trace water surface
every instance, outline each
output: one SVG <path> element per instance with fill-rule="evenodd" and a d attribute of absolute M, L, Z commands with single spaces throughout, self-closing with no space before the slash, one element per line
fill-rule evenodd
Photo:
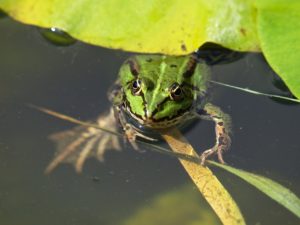
<path fill-rule="evenodd" d="M 217 220 L 205 202 L 197 192 L 176 158 L 149 151 L 142 154 L 132 150 L 130 146 L 125 146 L 122 152 L 107 152 L 104 164 L 92 159 L 88 160 L 81 175 L 77 175 L 71 165 L 62 165 L 47 177 L 42 173 L 53 156 L 55 145 L 46 137 L 53 133 L 72 128 L 72 124 L 49 116 L 27 107 L 26 102 L 42 106 L 85 120 L 96 117 L 110 107 L 107 97 L 107 89 L 115 81 L 121 63 L 131 54 L 88 45 L 80 42 L 67 47 L 57 47 L 44 40 L 35 27 L 26 26 L 5 18 L 0 21 L 0 176 L 0 223 L 5 225 L 62 224 L 66 225 L 93 224 L 115 225 L 122 224 L 134 224 L 134 219 L 143 207 L 151 206 L 157 220 L 140 221 L 140 224 L 184 225 L 190 224 L 188 220 L 168 222 L 168 216 L 176 213 L 185 205 L 190 213 L 186 218 L 202 218 L 199 224 L 218 224 Z M 223 87 L 214 87 L 214 103 L 232 116 L 233 124 L 233 143 L 231 149 L 224 156 L 227 163 L 236 167 L 263 175 L 275 180 L 286 186 L 300 197 L 300 166 L 299 162 L 300 154 L 299 139 L 300 127 L 300 105 L 275 101 L 269 98 L 256 96 Z M 247 184 L 232 175 L 220 170 L 214 170 L 240 206 L 248 224 L 275 225 L 295 225 L 300 223 L 295 216 Z M 231 64 L 215 66 L 212 69 L 214 79 L 220 81 L 269 93 L 287 94 L 273 85 L 278 77 L 269 67 L 261 55 L 252 53 Z M 214 123 L 203 121 L 185 135 L 199 151 L 210 147 L 214 142 Z M 165 214 L 163 210 L 157 209 L 154 200 L 171 192 L 176 194 L 185 204 L 170 204 L 170 215 Z M 188 193 L 192 193 L 193 204 L 185 200 Z M 195 204 L 202 210 L 194 212 Z"/>

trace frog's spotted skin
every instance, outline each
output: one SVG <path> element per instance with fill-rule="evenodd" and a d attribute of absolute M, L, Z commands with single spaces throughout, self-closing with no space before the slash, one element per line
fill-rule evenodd
<path fill-rule="evenodd" d="M 208 85 L 209 73 L 207 66 L 205 64 L 199 63 L 195 55 L 185 56 L 138 55 L 128 59 L 122 66 L 120 70 L 118 83 L 120 84 L 112 98 L 120 123 L 123 128 L 128 139 L 133 145 L 136 150 L 137 148 L 135 142 L 136 136 L 146 138 L 139 128 L 132 125 L 126 122 L 126 115 L 128 115 L 136 120 L 141 125 L 155 129 L 168 128 L 185 122 L 193 118 L 198 114 L 201 118 L 215 121 L 216 139 L 216 143 L 214 147 L 203 152 L 202 157 L 202 165 L 208 156 L 218 153 L 219 162 L 224 163 L 222 153 L 229 148 L 231 141 L 228 134 L 230 130 L 230 117 L 224 113 L 219 108 L 207 103 L 206 94 Z M 176 98 L 172 95 L 174 86 L 180 87 L 180 98 Z"/>
<path fill-rule="evenodd" d="M 119 75 L 114 87 L 109 93 L 109 97 L 113 105 L 109 114 L 101 115 L 98 119 L 96 123 L 105 128 L 116 131 L 119 124 L 122 128 L 126 137 L 135 149 L 139 149 L 135 142 L 136 137 L 150 140 L 154 140 L 143 133 L 142 127 L 158 131 L 163 128 L 169 128 L 186 122 L 187 120 L 199 118 L 211 120 L 215 121 L 216 143 L 212 148 L 204 151 L 201 157 L 203 165 L 207 157 L 217 154 L 220 162 L 224 163 L 222 153 L 229 148 L 231 142 L 229 137 L 230 127 L 230 117 L 221 111 L 221 109 L 209 103 L 207 99 L 207 82 L 210 78 L 207 66 L 203 63 L 199 63 L 195 55 L 183 56 L 142 55 L 138 55 L 130 58 L 123 64 L 120 70 Z M 47 169 L 47 172 L 51 172 L 60 162 L 70 162 L 74 164 L 77 171 L 80 172 L 87 157 L 93 156 L 102 161 L 105 150 L 109 148 L 116 149 L 120 149 L 116 136 L 91 128 L 80 127 L 71 132 L 64 132 L 55 139 L 58 143 L 58 153 Z M 132 118 L 135 123 L 131 123 Z"/>
<path fill-rule="evenodd" d="M 122 108 L 140 123 L 151 128 L 165 128 L 173 126 L 190 118 L 197 99 L 204 98 L 207 89 L 208 71 L 206 64 L 198 63 L 194 55 L 188 56 L 171 56 L 149 55 L 143 55 L 130 58 L 121 67 L 119 75 L 120 83 L 123 88 L 122 93 L 124 100 Z M 172 89 L 177 85 L 180 89 L 181 95 L 180 99 L 174 100 L 171 93 Z M 133 93 L 132 86 L 135 81 L 140 81 L 140 87 L 139 93 Z M 197 101 L 199 105 L 203 105 L 206 103 Z"/>

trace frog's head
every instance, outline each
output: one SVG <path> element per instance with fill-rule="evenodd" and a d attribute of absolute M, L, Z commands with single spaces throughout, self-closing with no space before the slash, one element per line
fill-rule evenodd
<path fill-rule="evenodd" d="M 206 89 L 206 83 L 208 74 L 207 67 L 203 64 L 198 63 L 194 55 L 184 56 L 141 55 L 139 55 L 128 59 L 121 67 L 119 75 L 120 82 L 123 88 L 124 96 L 125 110 L 133 117 L 143 124 L 150 127 L 166 127 L 174 125 L 179 122 L 179 118 L 190 113 L 194 105 L 196 99 L 200 96 L 204 96 Z"/>

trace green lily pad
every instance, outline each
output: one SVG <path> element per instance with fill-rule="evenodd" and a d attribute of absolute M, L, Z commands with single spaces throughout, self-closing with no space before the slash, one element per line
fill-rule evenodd
<path fill-rule="evenodd" d="M 213 0 L 209 1 L 203 0 L 167 0 L 163 1 L 155 0 L 140 1 L 126 0 L 47 0 L 39 1 L 33 0 L 0 0 L 0 8 L 15 19 L 21 22 L 48 28 L 53 27 L 65 31 L 75 38 L 88 43 L 105 47 L 143 53 L 158 53 L 176 55 L 188 54 L 194 51 L 205 42 L 213 42 L 231 49 L 241 51 L 262 51 L 271 66 L 285 82 L 295 96 L 300 98 L 300 77 L 296 66 L 300 58 L 300 2 L 296 0 L 291 0 L 287 2 L 283 0 Z"/>
<path fill-rule="evenodd" d="M 177 55 L 180 54 L 187 54 L 194 51 L 206 41 L 213 41 L 232 49 L 244 51 L 248 51 L 259 50 L 254 17 L 255 12 L 251 4 L 252 0 L 234 0 L 229 2 L 221 0 L 213 0 L 208 3 L 203 0 L 199 1 L 189 0 L 168 0 L 162 1 L 158 0 L 138 1 L 129 0 L 125 1 L 121 0 L 47 0 L 40 1 L 32 0 L 0 0 L 0 7 L 6 11 L 13 18 L 24 23 L 31 24 L 43 27 L 55 27 L 67 32 L 72 36 L 85 42 L 106 47 L 146 53 L 160 53 Z"/>
<path fill-rule="evenodd" d="M 300 0 L 294 0 L 286 1 L 282 0 L 261 0 L 257 1 L 258 13 L 257 24 L 258 22 L 258 31 L 262 50 L 269 63 L 272 67 L 280 76 L 284 81 L 295 96 L 300 98 L 300 73 L 298 65 L 300 58 Z"/>

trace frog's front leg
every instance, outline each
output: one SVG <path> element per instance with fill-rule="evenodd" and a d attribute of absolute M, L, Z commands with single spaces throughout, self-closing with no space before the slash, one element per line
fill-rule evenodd
<path fill-rule="evenodd" d="M 128 123 L 124 112 L 122 109 L 124 103 L 123 100 L 123 91 L 118 86 L 118 81 L 117 81 L 114 88 L 110 93 L 109 98 L 110 100 L 113 104 L 114 113 L 116 120 L 123 130 L 124 131 L 124 135 L 125 141 L 129 141 L 134 150 L 140 151 L 136 143 L 136 138 L 138 137 L 152 141 L 155 141 L 155 139 L 149 137 L 144 135 L 135 128 L 132 124 Z"/>
<path fill-rule="evenodd" d="M 200 117 L 203 119 L 212 120 L 215 122 L 215 126 L 216 140 L 215 145 L 211 148 L 207 150 L 204 151 L 201 156 L 201 162 L 202 166 L 204 164 L 206 159 L 212 155 L 217 154 L 218 158 L 219 161 L 223 164 L 225 163 L 222 155 L 224 151 L 228 150 L 231 144 L 231 140 L 229 135 L 230 133 L 231 119 L 229 115 L 224 113 L 220 108 L 215 106 L 211 104 L 206 104 L 204 108 L 205 109 L 202 109 L 200 113 Z"/>
<path fill-rule="evenodd" d="M 124 136 L 125 140 L 128 140 L 134 150 L 141 151 L 136 143 L 136 138 L 138 137 L 148 140 L 153 141 L 157 140 L 150 137 L 144 135 L 135 128 L 132 124 L 128 123 L 125 116 L 120 107 L 116 106 L 114 108 L 115 115 L 117 120 L 121 126 L 124 132 Z"/>

